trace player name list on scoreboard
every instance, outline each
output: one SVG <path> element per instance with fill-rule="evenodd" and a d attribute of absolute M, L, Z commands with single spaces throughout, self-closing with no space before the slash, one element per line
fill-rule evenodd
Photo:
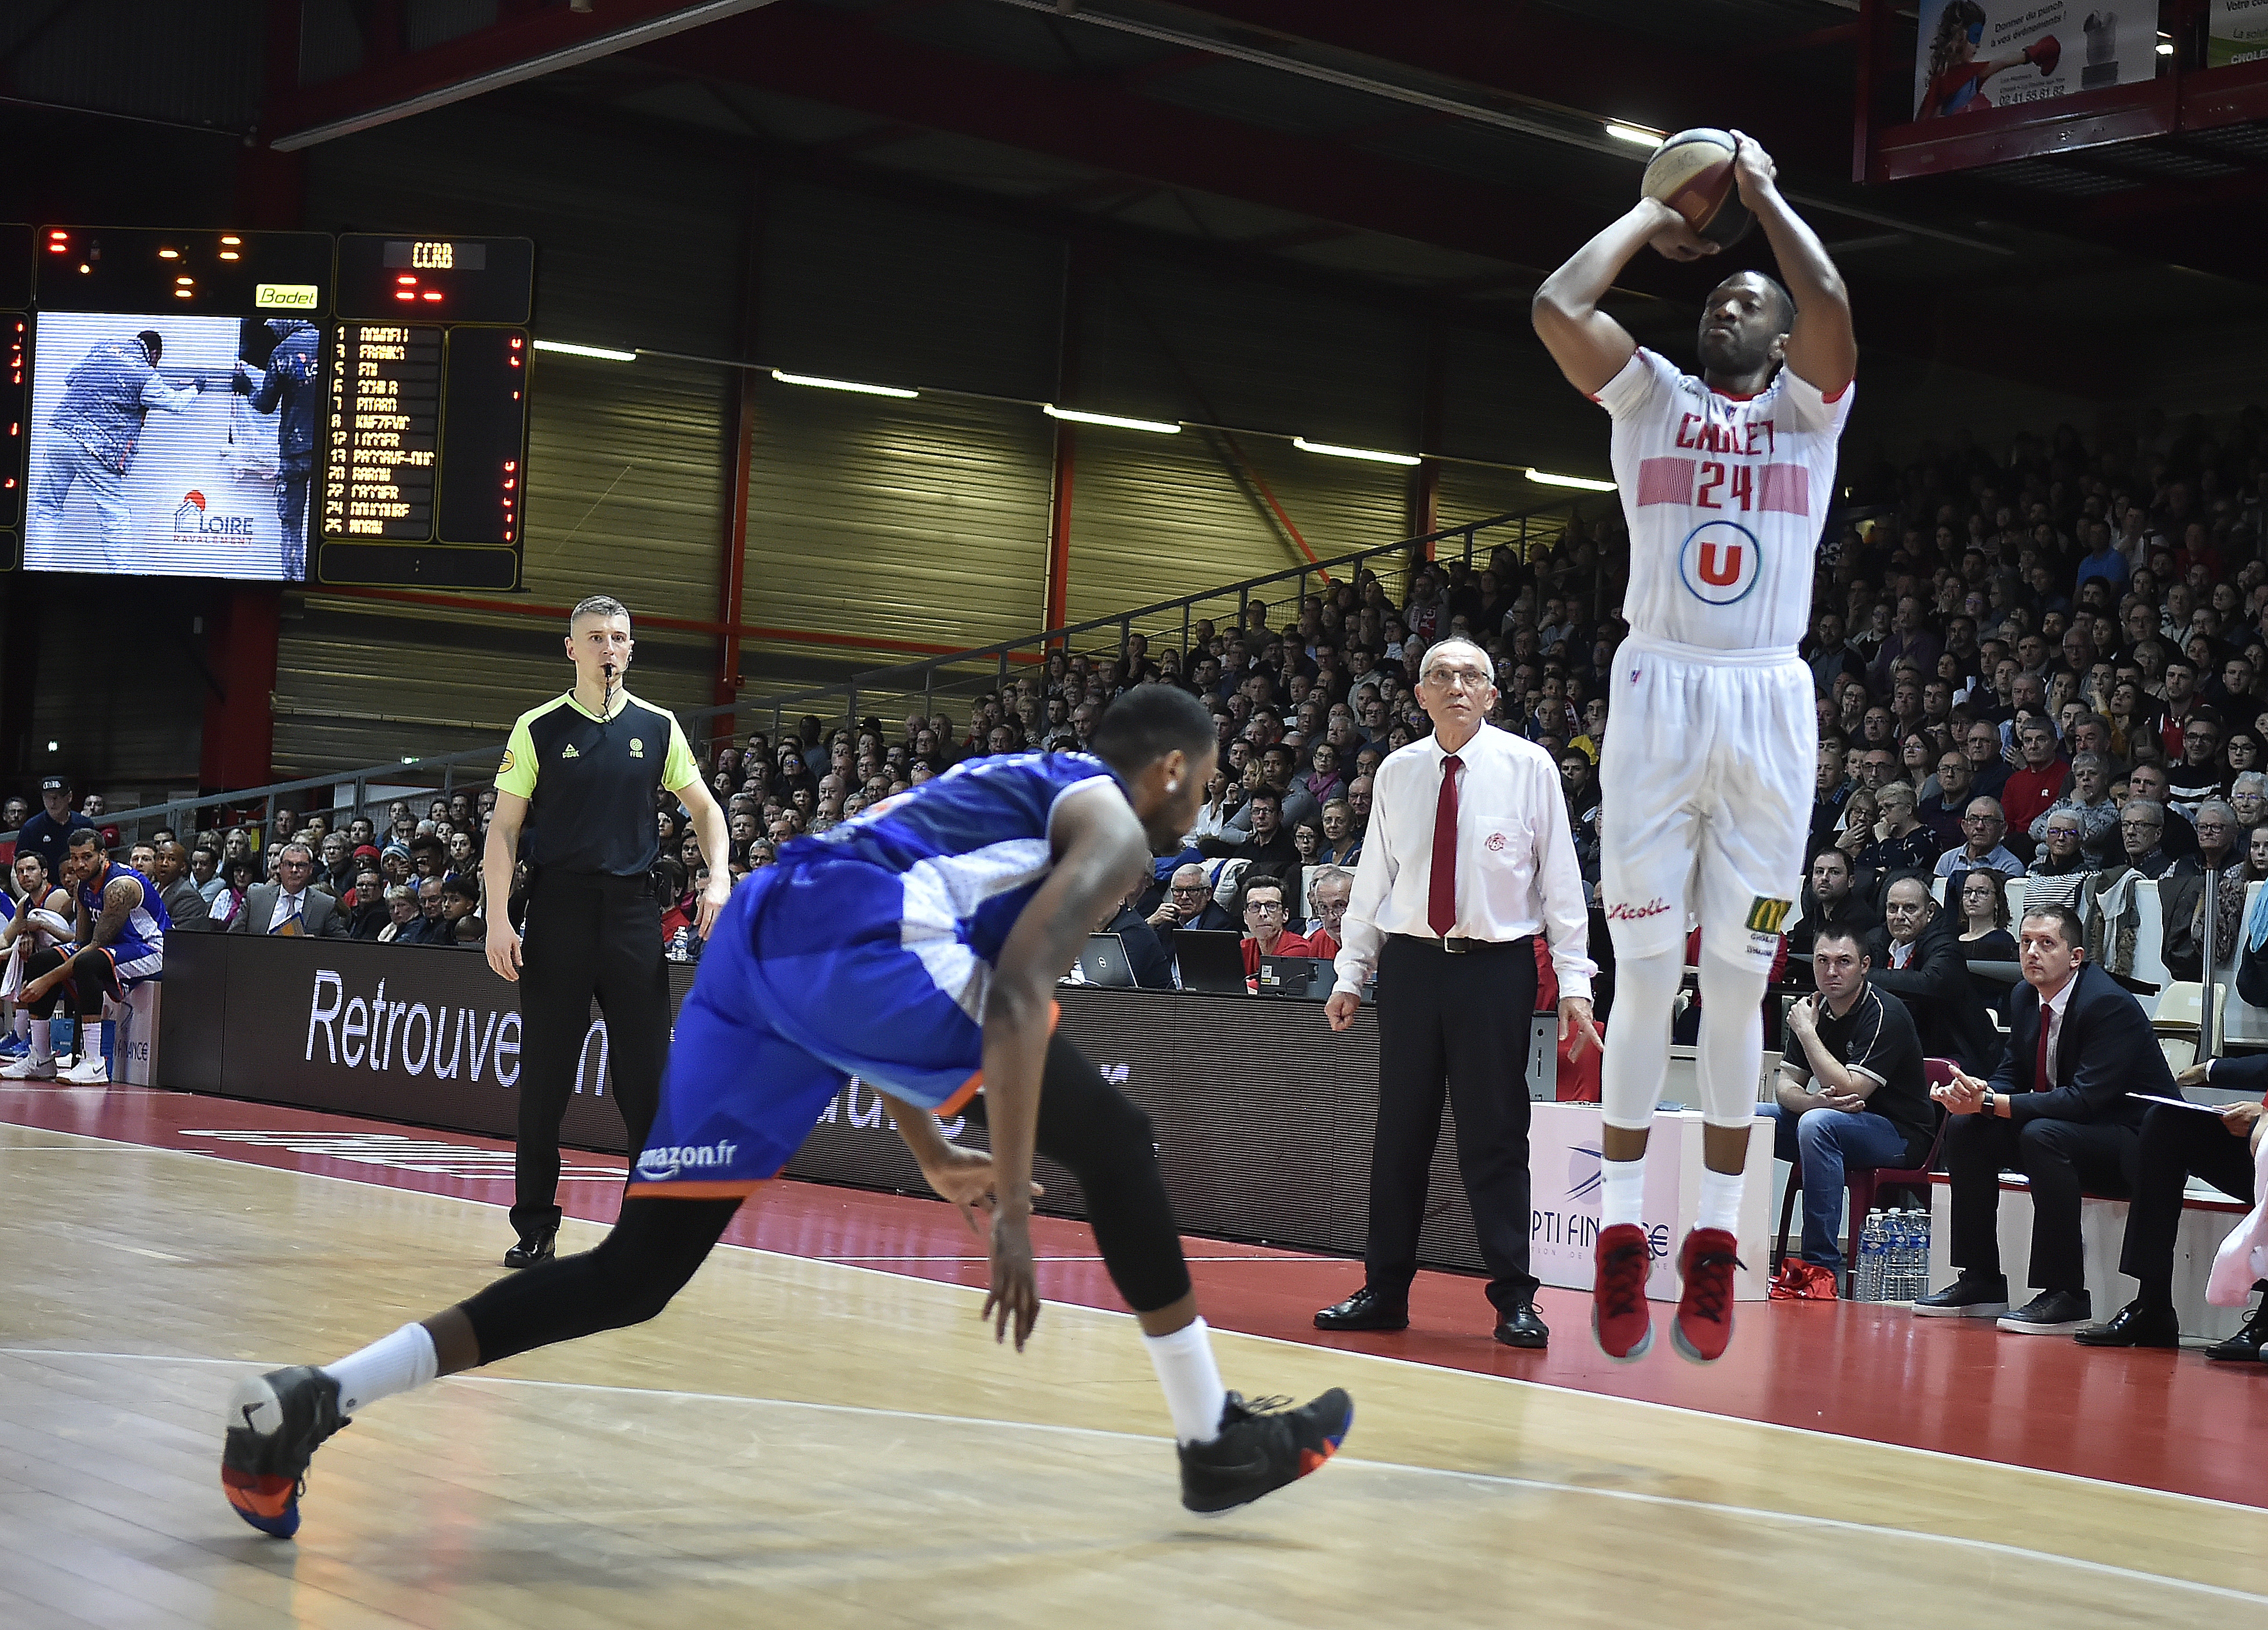
<path fill-rule="evenodd" d="M 436 326 L 345 322 L 339 327 L 338 366 L 332 372 L 329 432 L 323 496 L 322 530 L 329 535 L 419 541 L 433 537 L 433 513 L 442 385 L 443 330 Z"/>

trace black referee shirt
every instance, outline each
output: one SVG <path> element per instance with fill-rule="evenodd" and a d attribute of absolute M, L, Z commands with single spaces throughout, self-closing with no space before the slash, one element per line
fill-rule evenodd
<path fill-rule="evenodd" d="M 550 871 L 640 877 L 651 870 L 658 854 L 657 788 L 676 790 L 698 778 L 698 768 L 674 715 L 622 691 L 613 716 L 603 721 L 577 701 L 571 690 L 522 715 L 514 726 L 494 784 L 499 790 L 529 799 L 532 812 L 523 852 L 532 864 Z"/>

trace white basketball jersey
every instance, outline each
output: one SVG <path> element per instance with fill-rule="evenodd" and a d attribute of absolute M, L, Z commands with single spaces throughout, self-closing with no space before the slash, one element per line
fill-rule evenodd
<path fill-rule="evenodd" d="M 1784 365 L 1764 393 L 1746 399 L 1724 395 L 1643 346 L 1595 398 L 1613 417 L 1611 459 L 1631 535 L 1631 574 L 1622 612 L 1634 633 L 1713 650 L 1793 652 L 1808 630 L 1815 554 L 1832 502 L 1838 439 L 1852 402 L 1849 385 L 1831 402 Z"/>

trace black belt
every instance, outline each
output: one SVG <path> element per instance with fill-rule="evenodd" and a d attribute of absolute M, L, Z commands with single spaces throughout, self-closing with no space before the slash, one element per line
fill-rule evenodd
<path fill-rule="evenodd" d="M 1454 955 L 1507 952 L 1528 945 L 1529 937 L 1508 940 L 1494 941 L 1467 938 L 1424 936 L 1404 934 L 1394 936 Z"/>

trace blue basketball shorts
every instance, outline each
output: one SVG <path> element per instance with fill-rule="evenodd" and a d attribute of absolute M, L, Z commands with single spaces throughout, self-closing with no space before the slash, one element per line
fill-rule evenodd
<path fill-rule="evenodd" d="M 976 1094 L 982 1058 L 981 1004 L 986 969 L 963 944 L 906 943 L 901 886 L 894 874 L 858 863 L 819 863 L 790 869 L 762 868 L 740 885 L 717 922 L 675 1026 L 657 1114 L 628 1186 L 631 1196 L 741 1197 L 778 1173 L 852 1075 L 878 1090 L 949 1116 Z"/>

